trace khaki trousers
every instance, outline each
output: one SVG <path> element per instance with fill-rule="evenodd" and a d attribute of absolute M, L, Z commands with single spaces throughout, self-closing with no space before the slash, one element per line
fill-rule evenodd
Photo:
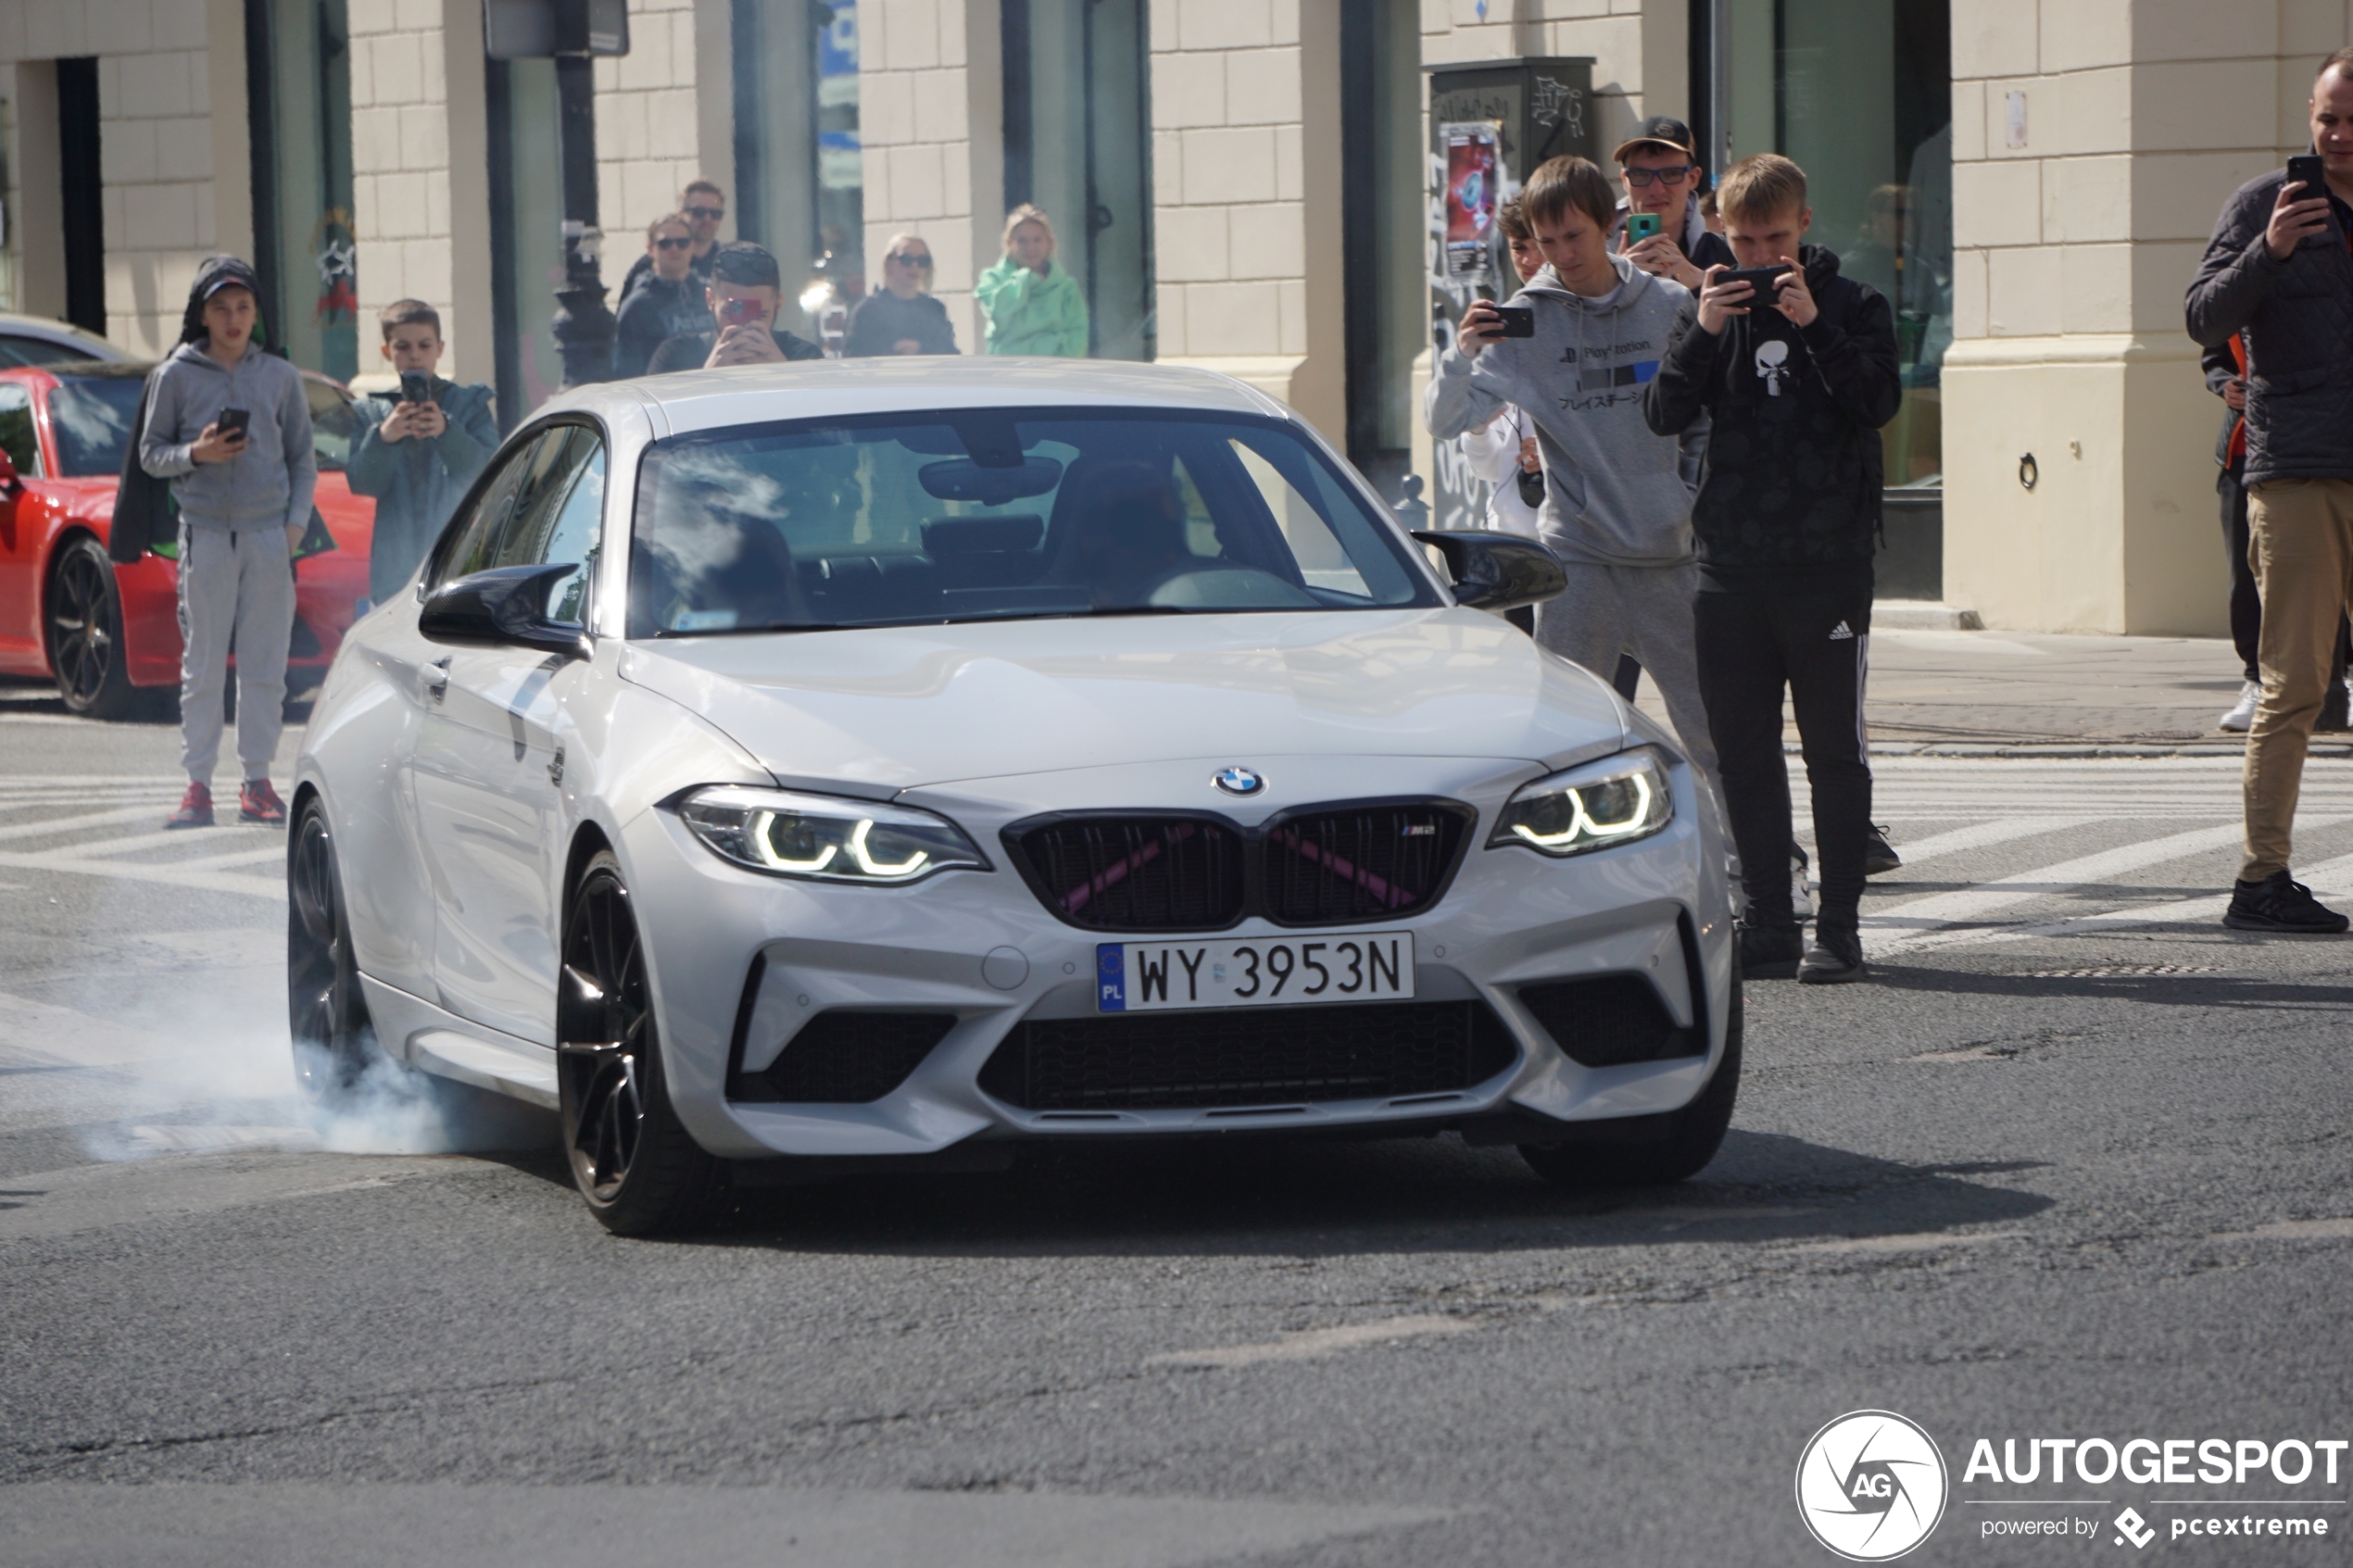
<path fill-rule="evenodd" d="M 2244 771 L 2245 857 L 2240 878 L 2258 881 L 2289 867 L 2293 822 L 2308 744 L 2330 680 L 2338 618 L 2353 600 L 2353 479 L 2287 479 L 2249 487 L 2250 562 L 2260 592 L 2261 616 L 2259 653 L 2263 692 L 2246 743 Z"/>

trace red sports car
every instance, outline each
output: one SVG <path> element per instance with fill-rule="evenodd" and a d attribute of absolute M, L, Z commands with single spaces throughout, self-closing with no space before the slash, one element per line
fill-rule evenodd
<path fill-rule="evenodd" d="M 145 696 L 179 684 L 182 644 L 177 620 L 175 561 L 149 553 L 134 565 L 117 566 L 106 546 L 118 481 L 148 363 L 89 361 L 0 371 L 0 674 L 53 677 L 69 709 L 100 718 L 126 717 L 143 707 Z M 300 559 L 287 684 L 303 690 L 321 680 L 366 592 L 374 502 L 350 494 L 343 470 L 361 416 L 352 396 L 329 379 L 305 372 L 320 473 L 315 504 L 339 548 Z"/>

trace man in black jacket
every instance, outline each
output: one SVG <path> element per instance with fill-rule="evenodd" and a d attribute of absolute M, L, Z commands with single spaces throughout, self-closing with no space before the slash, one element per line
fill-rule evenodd
<path fill-rule="evenodd" d="M 774 325 L 781 301 L 780 272 L 774 256 L 761 245 L 736 241 L 714 249 L 705 300 L 717 330 L 683 332 L 663 341 L 652 354 L 645 373 L 662 374 L 694 369 L 824 358 L 821 347 Z"/>
<path fill-rule="evenodd" d="M 1781 266 L 1771 301 L 1712 267 L 1700 295 L 1683 312 L 1643 404 L 1653 432 L 1674 435 L 1705 414 L 1711 432 L 1692 520 L 1700 577 L 1694 623 L 1699 678 L 1748 900 L 1739 935 L 1746 973 L 1822 983 L 1859 980 L 1866 974 L 1857 928 L 1872 796 L 1862 711 L 1882 474 L 1879 430 L 1895 415 L 1900 398 L 1897 347 L 1890 304 L 1871 287 L 1841 276 L 1834 253 L 1799 242 L 1811 220 L 1804 172 L 1792 160 L 1769 153 L 1743 159 L 1728 172 L 1718 194 L 1730 244 L 1743 268 Z M 1812 796 L 1821 886 L 1814 946 L 1804 949 L 1784 864 L 1793 822 L 1780 733 L 1783 687 L 1793 702 Z"/>
<path fill-rule="evenodd" d="M 2322 61 L 2309 104 L 2310 135 L 2323 169 L 2318 191 L 2274 170 L 2247 182 L 2225 205 L 2184 304 L 2188 333 L 2209 349 L 2239 334 L 2246 358 L 2245 470 L 2251 549 L 2262 603 L 2258 655 L 2263 689 L 2247 741 L 2244 776 L 2246 851 L 2224 923 L 2235 929 L 2315 934 L 2342 934 L 2347 918 L 2322 906 L 2289 873 L 2291 830 L 2307 745 L 2325 696 L 2334 628 L 2353 589 L 2353 46 Z"/>

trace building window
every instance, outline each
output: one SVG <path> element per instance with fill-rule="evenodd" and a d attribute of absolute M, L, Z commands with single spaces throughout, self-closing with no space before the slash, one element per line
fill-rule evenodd
<path fill-rule="evenodd" d="M 1902 409 L 1882 435 L 1890 487 L 1933 486 L 1941 483 L 1940 366 L 1952 336 L 1951 68 L 1949 0 L 1721 0 L 1724 33 L 1719 82 L 1724 163 L 1758 151 L 1780 151 L 1806 169 L 1814 220 L 1808 239 L 1839 253 L 1843 272 L 1880 289 L 1895 310 L 1905 392 Z"/>
<path fill-rule="evenodd" d="M 1057 260 L 1082 286 L 1088 309 L 1089 353 L 1098 358 L 1149 361 L 1156 353 L 1150 134 L 1148 5 L 1145 0 L 1001 0 L 1004 121 L 1004 207 L 1032 203 L 1047 213 L 1057 233 Z M 993 255 L 980 260 L 978 270 L 1000 259 Z"/>
<path fill-rule="evenodd" d="M 809 316 L 803 332 L 837 346 L 846 309 L 864 291 L 862 153 L 860 136 L 858 19 L 855 0 L 734 0 L 731 19 L 734 51 L 736 227 L 738 236 L 764 245 L 777 256 L 788 295 L 799 295 Z"/>
<path fill-rule="evenodd" d="M 261 280 L 265 342 L 283 347 L 296 363 L 344 381 L 358 373 L 358 349 L 348 31 L 345 0 L 246 0 L 246 41 L 257 272 Z"/>

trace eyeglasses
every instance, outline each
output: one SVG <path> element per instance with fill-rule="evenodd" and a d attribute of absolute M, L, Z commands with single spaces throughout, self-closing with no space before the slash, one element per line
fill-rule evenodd
<path fill-rule="evenodd" d="M 695 219 L 709 221 L 716 221 L 724 218 L 725 209 L 719 207 L 691 206 L 682 209 L 688 216 Z"/>
<path fill-rule="evenodd" d="M 932 264 L 932 257 L 927 254 L 923 255 L 904 254 L 891 254 L 885 258 L 888 262 L 921 269 L 929 268 Z"/>
<path fill-rule="evenodd" d="M 657 247 L 663 250 L 690 248 L 693 243 L 692 237 L 682 236 L 658 238 L 654 243 Z"/>
<path fill-rule="evenodd" d="M 1654 169 L 1627 168 L 1623 169 L 1624 177 L 1630 185 L 1639 188 L 1647 188 L 1656 181 L 1664 181 L 1669 184 L 1678 183 L 1693 173 L 1698 166 L 1692 164 Z"/>

